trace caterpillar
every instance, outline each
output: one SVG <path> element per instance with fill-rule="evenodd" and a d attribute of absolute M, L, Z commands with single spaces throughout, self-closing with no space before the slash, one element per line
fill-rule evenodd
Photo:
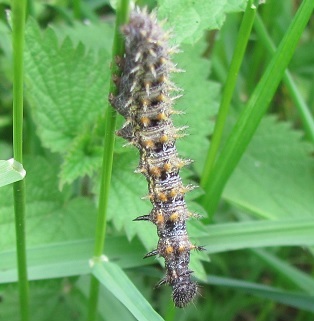
<path fill-rule="evenodd" d="M 191 280 L 192 272 L 189 268 L 190 256 L 190 250 L 203 250 L 203 247 L 193 245 L 189 239 L 186 228 L 186 221 L 192 216 L 197 216 L 189 212 L 184 197 L 194 186 L 184 186 L 179 173 L 181 168 L 191 163 L 191 159 L 183 159 L 179 157 L 176 147 L 176 140 L 185 135 L 180 132 L 186 128 L 175 128 L 171 116 L 180 113 L 173 108 L 175 100 L 180 97 L 173 94 L 180 90 L 170 80 L 171 73 L 180 71 L 171 60 L 171 55 L 177 52 L 177 48 L 171 48 L 168 43 L 169 34 L 163 30 L 156 17 L 155 13 L 149 13 L 144 9 L 137 8 L 131 12 L 129 24 L 123 26 L 121 30 L 125 38 L 125 55 L 121 62 L 122 76 L 117 80 L 118 92 L 116 96 L 110 95 L 109 99 L 111 104 L 126 120 L 122 128 L 117 131 L 117 135 L 122 137 L 139 150 L 140 156 L 139 165 L 136 172 L 143 174 L 147 180 L 149 193 L 148 197 L 153 207 L 150 214 L 137 217 L 134 221 L 150 221 L 156 225 L 159 239 L 157 249 L 145 255 L 145 258 L 158 255 L 164 258 L 165 262 L 166 276 L 156 285 L 169 284 L 172 288 L 172 298 L 176 307 L 184 307 L 196 296 L 198 289 L 197 283 Z"/>

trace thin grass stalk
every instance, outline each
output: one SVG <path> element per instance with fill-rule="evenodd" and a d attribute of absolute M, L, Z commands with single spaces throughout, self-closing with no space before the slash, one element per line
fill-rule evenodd
<path fill-rule="evenodd" d="M 116 111 L 108 104 L 105 113 L 105 128 L 104 141 L 103 160 L 100 191 L 99 198 L 99 204 L 96 229 L 93 260 L 96 262 L 101 260 L 105 244 L 106 225 L 109 195 L 113 160 L 114 143 L 115 139 L 116 115 Z M 124 53 L 124 40 L 120 32 L 120 26 L 124 24 L 128 21 L 130 3 L 129 5 L 129 0 L 121 0 L 118 4 L 112 53 L 111 76 L 109 92 L 116 95 L 118 90 L 113 80 L 113 75 L 119 75 L 120 71 L 118 66 L 116 63 L 116 57 L 118 56 L 122 57 Z M 91 278 L 89 302 L 88 320 L 92 321 L 96 320 L 99 288 L 99 282 L 93 275 Z"/>
<path fill-rule="evenodd" d="M 24 65 L 23 61 L 24 41 L 25 21 L 27 4 L 25 0 L 12 0 L 12 21 L 13 69 L 13 147 L 14 159 L 22 164 L 23 160 L 23 147 L 22 143 L 23 139 L 23 81 Z M 13 184 L 14 207 L 15 217 L 16 244 L 17 254 L 18 279 L 21 321 L 29 321 L 29 293 L 27 271 L 26 246 L 25 235 L 25 183 L 23 179 Z"/>
<path fill-rule="evenodd" d="M 262 74 L 264 70 L 267 65 L 267 60 L 265 60 L 265 52 L 263 44 L 258 41 L 256 41 L 254 45 L 254 52 L 250 53 L 249 66 L 250 72 L 246 74 L 246 91 L 249 97 L 253 93 L 254 89 Z M 274 21 L 273 15 L 274 9 L 274 5 L 275 7 L 274 1 L 267 1 L 266 3 L 262 3 L 259 8 L 259 12 L 261 12 L 263 19 L 265 25 L 267 26 L 271 25 L 271 22 Z"/>
<path fill-rule="evenodd" d="M 30 16 L 35 17 L 35 11 L 34 4 L 34 0 L 27 0 L 27 3 L 26 16 Z"/>
<path fill-rule="evenodd" d="M 174 309 L 173 304 L 173 302 L 169 300 L 169 303 L 168 303 L 164 318 L 165 321 L 175 321 L 176 319 L 176 315 L 177 309 Z"/>
<path fill-rule="evenodd" d="M 72 0 L 72 2 L 74 17 L 78 20 L 82 19 L 81 18 L 81 0 Z"/>
<path fill-rule="evenodd" d="M 230 103 L 233 95 L 239 70 L 241 65 L 253 24 L 256 12 L 256 7 L 252 5 L 253 1 L 249 0 L 247 5 L 239 31 L 234 52 L 227 77 L 225 86 L 223 91 L 222 98 L 210 146 L 207 156 L 204 169 L 201 178 L 201 186 L 205 186 L 208 184 L 208 180 L 216 159 L 222 136 L 226 119 L 228 115 Z"/>
<path fill-rule="evenodd" d="M 205 186 L 206 195 L 203 199 L 203 204 L 208 212 L 209 219 L 212 219 L 218 205 L 224 186 L 244 153 L 247 146 L 251 140 L 262 118 L 265 113 L 276 90 L 291 59 L 302 33 L 308 22 L 312 14 L 314 4 L 314 0 L 304 0 L 301 4 L 295 16 L 277 50 L 251 97 L 246 107 L 241 114 L 218 158 L 211 174 Z"/>
<path fill-rule="evenodd" d="M 309 108 L 304 100 L 297 87 L 293 79 L 289 70 L 286 70 L 284 74 L 283 81 L 287 88 L 296 107 L 299 113 L 306 135 L 312 143 L 314 141 L 314 120 Z M 267 31 L 264 25 L 262 20 L 258 14 L 254 23 L 254 27 L 261 41 L 270 54 L 275 54 L 276 48 Z"/>

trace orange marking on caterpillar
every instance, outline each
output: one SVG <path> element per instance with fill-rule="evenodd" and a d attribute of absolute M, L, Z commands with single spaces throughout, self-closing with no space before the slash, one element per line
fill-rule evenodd
<path fill-rule="evenodd" d="M 154 148 L 155 146 L 154 142 L 151 140 L 147 140 L 145 141 L 146 140 L 142 141 L 142 144 L 145 148 L 150 149 Z"/>
<path fill-rule="evenodd" d="M 167 195 L 164 193 L 158 193 L 157 196 L 160 201 L 165 202 L 168 200 Z"/>
<path fill-rule="evenodd" d="M 156 216 L 156 224 L 163 224 L 164 222 L 164 217 L 162 213 L 158 213 Z"/>
<path fill-rule="evenodd" d="M 169 172 L 172 168 L 171 164 L 167 162 L 167 164 L 166 162 L 163 166 L 163 168 L 165 172 Z"/>
<path fill-rule="evenodd" d="M 160 142 L 161 143 L 165 143 L 169 141 L 167 140 L 169 140 L 167 135 L 162 135 L 159 140 Z"/>
<path fill-rule="evenodd" d="M 174 250 L 172 246 L 167 246 L 165 250 L 166 254 L 168 255 L 172 254 Z"/>
<path fill-rule="evenodd" d="M 151 122 L 151 121 L 148 117 L 144 116 L 145 117 L 141 117 L 140 121 L 146 128 Z"/>
<path fill-rule="evenodd" d="M 153 176 L 158 177 L 160 177 L 161 173 L 160 167 L 159 169 L 156 165 L 156 167 L 153 167 L 149 169 L 149 173 Z"/>
<path fill-rule="evenodd" d="M 169 218 L 170 221 L 174 222 L 178 221 L 179 217 L 179 215 L 176 211 L 175 213 L 172 213 Z"/>
<path fill-rule="evenodd" d="M 164 114 L 166 113 L 161 112 L 163 113 L 159 113 L 156 118 L 157 120 L 161 121 L 162 120 L 166 120 L 168 117 Z"/>

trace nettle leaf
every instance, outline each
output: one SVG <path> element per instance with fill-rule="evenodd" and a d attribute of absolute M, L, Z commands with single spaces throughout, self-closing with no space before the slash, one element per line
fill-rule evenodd
<path fill-rule="evenodd" d="M 30 285 L 31 298 L 29 303 L 33 321 L 53 320 L 64 321 L 75 320 L 78 315 L 83 317 L 86 312 L 86 301 L 82 296 L 79 290 L 74 285 L 73 280 L 54 279 L 37 282 L 31 282 Z M 21 318 L 16 308 L 17 302 L 17 298 L 19 295 L 17 283 L 3 287 L 1 294 L 3 300 L 1 303 L 1 311 L 0 316 L 2 320 L 19 321 Z M 65 286 L 69 290 L 65 291 Z"/>
<path fill-rule="evenodd" d="M 89 162 L 91 149 L 86 155 L 87 148 L 83 144 L 79 145 L 75 139 L 78 136 L 91 135 L 91 129 L 96 122 L 98 116 L 102 114 L 107 103 L 109 75 L 109 54 L 104 50 L 97 55 L 92 51 L 87 52 L 80 42 L 75 48 L 68 37 L 60 44 L 54 31 L 50 29 L 41 32 L 35 23 L 31 21 L 28 25 L 26 36 L 26 42 L 25 65 L 27 84 L 26 94 L 32 110 L 34 120 L 37 126 L 38 133 L 43 145 L 52 151 L 64 154 L 67 160 L 80 157 L 82 159 L 86 157 L 86 161 L 82 162 L 88 167 L 80 166 L 80 171 L 67 173 L 66 169 L 74 164 L 70 163 L 63 166 L 63 182 L 69 182 L 77 177 L 90 173 L 90 166 Z M 72 155 L 76 151 L 78 155 Z M 78 149 L 75 147 L 83 147 Z"/>
<path fill-rule="evenodd" d="M 176 42 L 179 43 L 183 42 L 192 44 L 197 42 L 202 36 L 205 30 L 220 29 L 224 22 L 225 21 L 226 13 L 233 12 L 243 11 L 247 0 L 220 0 L 222 1 L 210 0 L 205 1 L 201 0 L 157 0 L 160 6 L 158 12 L 159 17 L 166 18 L 171 28 L 173 28 L 176 36 Z"/>
<path fill-rule="evenodd" d="M 112 47 L 112 42 L 114 31 L 113 25 L 106 22 L 100 22 L 96 24 L 84 24 L 80 22 L 76 21 L 71 26 L 67 25 L 56 25 L 51 27 L 55 32 L 59 40 L 60 41 L 64 41 L 66 37 L 70 38 L 74 46 L 77 46 L 79 43 L 83 43 L 86 49 L 91 50 L 94 52 L 98 52 L 100 50 L 105 50 L 108 54 L 111 53 Z"/>
<path fill-rule="evenodd" d="M 91 177 L 95 169 L 99 169 L 101 165 L 102 159 L 102 148 L 98 146 L 92 141 L 90 133 L 84 133 L 84 134 L 77 136 L 73 141 L 70 148 L 65 156 L 61 167 L 61 171 L 59 175 L 60 179 L 60 187 L 63 187 L 64 184 L 73 182 L 77 178 L 86 175 Z"/>
<path fill-rule="evenodd" d="M 133 173 L 138 165 L 139 159 L 138 150 L 133 149 L 126 153 L 115 155 L 113 163 L 112 182 L 110 191 L 108 213 L 108 219 L 112 220 L 115 226 L 118 230 L 125 229 L 128 238 L 130 239 L 137 234 L 147 249 L 156 244 L 157 236 L 154 232 L 154 225 L 147 224 L 143 229 L 143 225 L 138 222 L 132 222 L 132 220 L 141 215 L 144 215 L 149 213 L 152 207 L 149 201 L 140 199 L 148 194 L 146 180 L 142 175 Z"/>
<path fill-rule="evenodd" d="M 95 207 L 92 201 L 81 197 L 70 199 L 70 190 L 65 187 L 61 193 L 58 189 L 57 168 L 54 162 L 50 162 L 38 157 L 36 158 L 30 158 L 25 160 L 25 167 L 28 173 L 26 177 L 26 226 L 27 244 L 31 246 L 45 243 L 85 238 L 93 235 L 96 218 L 96 212 Z M 13 201 L 12 188 L 6 186 L 1 189 L 0 198 L 0 246 L 2 250 L 14 247 L 15 242 Z"/>
<path fill-rule="evenodd" d="M 8 158 L 12 157 L 13 152 L 12 147 L 12 145 L 10 145 L 6 142 L 0 141 L 0 159 L 10 159 Z"/>
<path fill-rule="evenodd" d="M 301 141 L 301 133 L 291 130 L 288 123 L 280 122 L 276 121 L 274 117 L 267 116 L 261 123 L 247 150 L 238 166 L 227 185 L 223 195 L 225 199 L 260 216 L 273 219 L 277 218 L 300 217 L 306 217 L 313 216 L 313 198 L 314 182 L 313 178 L 314 168 L 313 160 L 310 155 L 314 148 L 307 143 Z"/>
<path fill-rule="evenodd" d="M 205 161 L 206 151 L 209 146 L 208 136 L 212 133 L 214 125 L 214 117 L 217 113 L 219 96 L 219 85 L 207 79 L 210 73 L 210 61 L 202 57 L 205 50 L 205 42 L 194 46 L 190 45 L 186 45 L 182 46 L 183 53 L 177 56 L 176 62 L 178 63 L 178 67 L 184 69 L 184 73 L 177 74 L 174 78 L 174 82 L 183 89 L 183 97 L 178 100 L 175 106 L 176 109 L 184 111 L 184 115 L 174 117 L 175 123 L 180 126 L 189 125 L 187 132 L 188 136 L 178 140 L 178 152 L 184 157 L 194 159 L 196 168 Z"/>
<path fill-rule="evenodd" d="M 86 39 L 87 29 L 82 37 L 70 28 L 61 30 L 69 33 L 74 42 L 79 44 L 75 47 L 70 40 L 59 32 L 58 37 L 55 31 L 51 29 L 41 32 L 35 23 L 31 22 L 28 26 L 26 36 L 26 45 L 25 64 L 27 83 L 27 97 L 30 103 L 37 128 L 43 145 L 53 151 L 61 153 L 64 158 L 61 174 L 61 184 L 70 183 L 79 177 L 90 175 L 95 168 L 99 167 L 101 163 L 98 146 L 100 140 L 95 131 L 90 130 L 95 125 L 100 114 L 102 114 L 107 103 L 108 92 L 107 91 L 110 74 L 109 69 L 109 57 L 107 40 L 103 51 L 96 55 L 96 51 L 86 51 L 84 47 L 79 41 Z M 99 45 L 92 46 L 91 39 L 87 44 L 94 49 L 99 49 Z M 98 144 L 91 143 L 98 139 Z M 109 26 L 104 29 L 109 32 Z M 112 35 L 108 33 L 108 40 Z M 58 40 L 59 36 L 63 41 Z"/>

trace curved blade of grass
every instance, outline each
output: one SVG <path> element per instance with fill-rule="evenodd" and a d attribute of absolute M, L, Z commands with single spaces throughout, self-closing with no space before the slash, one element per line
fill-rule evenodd
<path fill-rule="evenodd" d="M 118 320 L 137 321 L 128 310 L 124 307 L 122 303 L 115 298 L 105 287 L 101 287 L 99 293 L 99 299 L 101 303 L 98 310 L 100 318 L 100 320 Z M 85 297 L 88 297 L 90 278 L 87 276 L 83 276 L 75 283 L 75 287 L 77 287 Z"/>
<path fill-rule="evenodd" d="M 93 268 L 93 273 L 102 284 L 130 311 L 137 320 L 141 321 L 141 320 L 145 321 L 149 320 L 152 321 L 156 320 L 160 321 L 163 320 L 155 311 L 138 290 L 119 266 L 113 263 L 108 262 L 104 264 L 98 263 L 97 262 Z"/>
<path fill-rule="evenodd" d="M 28 247 L 27 253 L 28 261 L 28 272 L 30 280 L 36 280 L 65 277 L 86 274 L 90 272 L 90 268 L 88 264 L 93 243 L 93 239 L 84 239 L 54 243 L 38 246 Z M 139 240 L 135 239 L 130 242 L 124 237 L 108 237 L 106 241 L 107 245 L 105 254 L 111 262 L 114 262 L 122 268 L 132 268 L 152 264 L 149 260 L 138 260 L 138 253 L 144 253 L 145 249 Z M 13 282 L 17 282 L 16 254 L 15 250 L 0 252 L 0 284 Z"/>
<path fill-rule="evenodd" d="M 299 91 L 288 69 L 284 73 L 283 81 L 287 87 L 293 101 L 299 113 L 301 119 L 304 126 L 304 129 L 309 139 L 314 143 L 314 121 L 308 106 L 307 105 Z M 254 27 L 261 41 L 267 49 L 269 53 L 274 54 L 276 50 L 276 48 L 269 35 L 264 25 L 262 20 L 258 14 L 254 23 Z"/>
<path fill-rule="evenodd" d="M 9 159 L 11 160 L 0 160 L 0 187 L 22 180 L 25 176 L 26 172 L 21 164 L 13 159 Z"/>
<path fill-rule="evenodd" d="M 195 228 L 192 224 L 189 229 L 194 240 L 199 244 L 205 245 L 209 253 L 215 253 L 241 249 L 274 246 L 309 246 L 314 244 L 314 219 L 303 219 L 301 220 L 273 221 L 255 221 L 225 224 L 218 224 L 193 231 Z M 75 241 L 49 244 L 42 246 L 30 247 L 27 252 L 29 259 L 29 265 L 30 279 L 34 280 L 78 275 L 82 273 L 87 273 L 88 269 L 88 261 L 92 244 L 92 240 Z M 125 268 L 135 267 L 143 265 L 147 263 L 139 261 L 137 253 L 144 249 L 139 241 L 135 240 L 130 243 L 125 239 L 120 237 L 111 237 L 107 239 L 107 249 L 105 253 L 111 261 L 115 261 L 120 267 Z M 15 261 L 15 250 L 0 253 L 0 283 L 15 282 L 17 279 Z"/>
<path fill-rule="evenodd" d="M 277 302 L 291 306 L 308 311 L 314 312 L 314 297 L 312 296 L 294 292 L 286 291 L 272 287 L 249 282 L 226 278 L 215 276 L 208 276 L 207 283 L 236 289 L 236 290 L 251 294 L 264 298 Z"/>
<path fill-rule="evenodd" d="M 274 56 L 257 86 L 246 107 L 241 114 L 220 155 L 215 163 L 212 173 L 204 187 L 206 195 L 203 199 L 203 203 L 208 212 L 209 219 L 212 218 L 216 209 L 224 187 L 228 179 L 241 158 L 244 152 L 266 111 L 287 66 L 294 52 L 303 30 L 312 14 L 314 3 L 312 0 L 304 0 L 300 6 L 284 38 L 281 42 Z"/>
<path fill-rule="evenodd" d="M 201 186 L 206 186 L 215 161 L 221 140 L 225 123 L 228 113 L 239 70 L 243 59 L 244 54 L 251 31 L 256 11 L 256 7 L 252 5 L 253 0 L 249 0 L 247 5 L 240 28 L 236 45 L 230 66 L 225 86 L 223 91 L 222 98 L 211 142 L 201 179 Z"/>
<path fill-rule="evenodd" d="M 272 246 L 309 246 L 314 245 L 314 219 L 292 219 L 294 220 L 266 221 L 254 221 L 235 223 L 211 225 L 212 226 L 205 227 L 203 231 L 198 231 L 198 236 L 194 237 L 198 244 L 204 245 L 209 253 L 213 253 L 248 248 L 254 248 Z"/>
<path fill-rule="evenodd" d="M 261 249 L 256 249 L 252 251 L 265 262 L 273 268 L 279 273 L 288 279 L 292 283 L 296 285 L 303 290 L 312 296 L 314 296 L 314 279 L 310 276 L 294 267 L 286 262 L 271 254 Z"/>

